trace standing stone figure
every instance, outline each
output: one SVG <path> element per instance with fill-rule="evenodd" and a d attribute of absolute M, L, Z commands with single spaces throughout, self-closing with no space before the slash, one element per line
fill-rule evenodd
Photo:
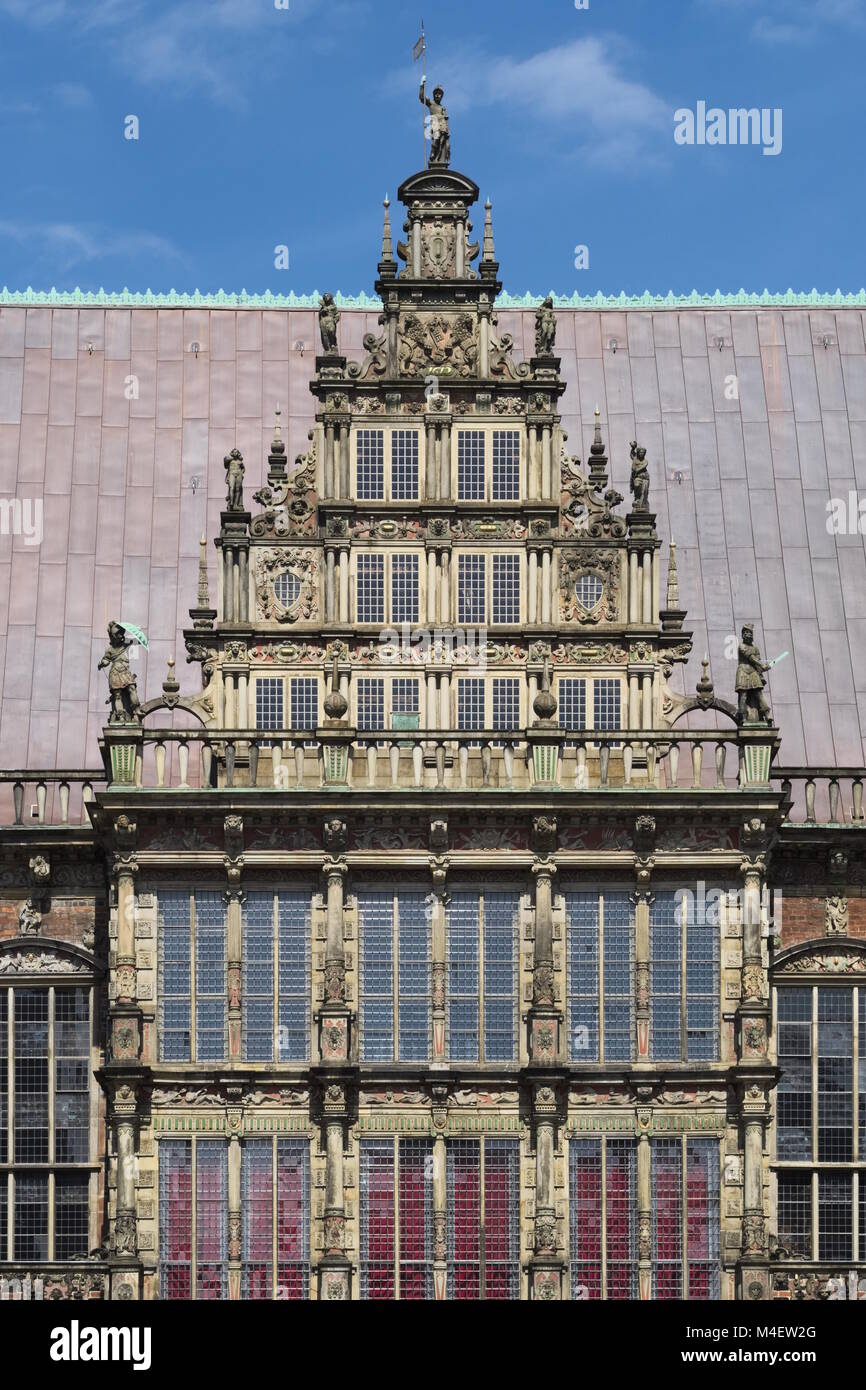
<path fill-rule="evenodd" d="M 111 706 L 109 724 L 138 722 L 140 708 L 136 680 L 130 669 L 127 653 L 132 644 L 132 639 L 127 637 L 124 627 L 115 621 L 108 625 L 109 645 L 98 665 L 98 669 L 109 667 L 109 686 L 110 696 L 107 702 Z"/>
<path fill-rule="evenodd" d="M 536 356 L 552 356 L 554 348 L 556 331 L 555 315 L 552 296 L 548 295 L 542 302 L 537 311 L 535 332 L 536 342 Z"/>
<path fill-rule="evenodd" d="M 333 293 L 324 293 L 319 308 L 319 324 L 323 355 L 336 354 L 338 350 L 337 341 L 337 326 L 341 317 L 334 300 Z"/>
<path fill-rule="evenodd" d="M 742 627 L 742 639 L 738 649 L 738 665 L 736 674 L 735 687 L 738 697 L 738 722 L 743 723 L 762 723 L 770 721 L 770 710 L 763 693 L 766 686 L 764 673 L 771 668 L 762 662 L 760 650 L 754 643 L 754 627 L 749 624 Z"/>
<path fill-rule="evenodd" d="M 243 488 L 245 471 L 242 454 L 238 448 L 234 448 L 224 459 L 224 466 L 226 470 L 227 494 L 226 506 L 228 511 L 244 511 Z"/>
<path fill-rule="evenodd" d="M 444 90 L 440 85 L 434 88 L 432 101 L 425 96 L 425 80 L 422 80 L 418 98 L 428 109 L 430 113 L 431 150 L 429 164 L 448 166 L 450 160 L 450 138 L 447 112 L 442 104 Z"/>
<path fill-rule="evenodd" d="M 631 445 L 631 457 L 632 465 L 630 486 L 634 499 L 633 511 L 638 512 L 647 512 L 649 508 L 648 500 L 649 488 L 649 478 L 648 465 L 646 461 L 646 449 L 633 441 Z"/>

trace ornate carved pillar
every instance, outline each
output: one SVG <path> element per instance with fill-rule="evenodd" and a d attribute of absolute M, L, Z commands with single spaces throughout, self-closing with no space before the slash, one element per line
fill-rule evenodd
<path fill-rule="evenodd" d="M 240 1061 L 242 1050 L 242 910 L 243 894 L 241 884 L 244 861 L 243 856 L 244 830 L 242 816 L 230 815 L 224 818 L 225 855 L 224 859 L 227 881 L 225 896 L 227 907 L 227 983 L 228 1051 L 229 1061 Z"/>
<path fill-rule="evenodd" d="M 110 1121 L 113 1127 L 116 1164 L 116 1207 L 112 1238 L 111 1297 L 138 1298 L 140 1294 L 136 1201 L 136 1139 L 138 1123 L 138 1076 L 121 1071 L 111 1075 L 108 1089 L 111 1102 Z"/>
<path fill-rule="evenodd" d="M 433 1159 L 432 1185 L 433 1191 L 433 1268 L 434 1296 L 436 1301 L 444 1301 L 447 1295 L 447 1168 L 445 1132 L 447 1125 L 447 1105 L 448 1091 L 445 1085 L 434 1085 L 432 1089 Z"/>
<path fill-rule="evenodd" d="M 742 1230 L 742 1254 L 745 1262 L 766 1260 L 767 1255 L 767 1214 L 764 1207 L 763 1159 L 765 1128 L 770 1113 L 764 1084 L 756 1080 L 741 1087 L 741 1111 L 743 1119 L 744 1161 L 744 1210 Z"/>
<path fill-rule="evenodd" d="M 558 1240 L 554 1190 L 554 1171 L 557 1115 L 557 1099 L 555 1086 L 548 1082 L 536 1083 L 533 1089 L 533 1113 L 535 1134 L 536 1168 L 535 1215 L 533 1252 L 530 1268 L 530 1295 L 533 1300 L 552 1301 L 562 1299 L 563 1258 Z"/>
<path fill-rule="evenodd" d="M 318 1294 L 322 1301 L 347 1301 L 350 1297 L 351 1263 L 346 1252 L 345 1208 L 344 1197 L 344 1145 L 345 1131 L 348 1120 L 348 1091 L 342 1079 L 336 1078 L 323 1082 L 322 1101 L 326 1158 L 325 1201 L 323 1232 L 324 1253 L 318 1268 Z"/>
<path fill-rule="evenodd" d="M 533 963 L 533 996 L 529 1022 L 529 1055 L 531 1064 L 552 1065 L 560 1060 L 562 1048 L 561 1030 L 562 1014 L 556 1004 L 553 944 L 552 885 L 557 869 L 552 855 L 556 847 L 557 825 L 555 817 L 544 815 L 534 817 L 532 828 L 533 842 L 537 857 L 531 866 L 535 882 L 535 933 Z"/>
<path fill-rule="evenodd" d="M 350 1045 L 350 1010 L 346 1001 L 346 978 L 344 932 L 344 882 L 348 866 L 342 855 L 347 846 L 347 829 L 344 821 L 333 819 L 325 823 L 325 846 L 328 853 L 322 869 L 326 884 L 326 940 L 323 1005 L 319 1017 L 320 1060 L 325 1063 L 348 1062 Z"/>
<path fill-rule="evenodd" d="M 430 832 L 430 844 L 432 855 L 429 861 L 432 880 L 432 891 L 428 900 L 432 916 L 431 927 L 432 962 L 432 1019 L 433 1067 L 446 1067 L 445 1054 L 447 966 L 446 946 L 447 876 L 449 867 L 447 822 L 442 818 L 431 821 Z"/>
<path fill-rule="evenodd" d="M 638 1276 L 639 1296 L 642 1302 L 650 1300 L 652 1288 L 652 1204 L 651 1181 L 651 1149 L 648 1131 L 651 1123 L 651 1110 L 638 1107 L 637 1123 L 639 1135 L 637 1154 L 637 1194 L 638 1234 Z"/>
<path fill-rule="evenodd" d="M 649 1060 L 650 997 L 650 913 L 653 897 L 650 887 L 654 862 L 651 852 L 655 844 L 656 822 L 653 816 L 643 815 L 636 818 L 634 830 L 636 857 L 635 867 L 636 889 L 632 899 L 635 910 L 635 998 L 636 1056 L 638 1061 Z"/>
<path fill-rule="evenodd" d="M 242 1251 L 242 1158 L 240 1138 L 243 1125 L 243 1110 L 241 1104 L 243 1090 L 241 1086 L 228 1086 L 229 1099 L 235 1104 L 230 1104 L 227 1111 L 227 1128 L 229 1136 L 228 1151 L 228 1248 L 228 1292 L 230 1301 L 239 1301 L 241 1297 Z"/>
<path fill-rule="evenodd" d="M 764 966 L 762 940 L 762 898 L 765 881 L 767 837 L 765 822 L 754 816 L 740 828 L 740 846 L 745 852 L 741 861 L 743 950 L 741 992 L 737 1029 L 739 1085 L 743 1142 L 744 1207 L 742 1230 L 742 1260 L 745 1265 L 759 1264 L 767 1258 L 767 1212 L 764 1206 L 763 1162 L 765 1130 L 769 1112 L 767 1095 L 776 1075 L 768 1060 L 768 1042 L 770 1009 L 768 973 Z"/>
<path fill-rule="evenodd" d="M 135 917 L 136 912 L 135 877 L 139 868 L 136 852 L 137 824 L 121 813 L 114 825 L 115 852 L 112 866 L 116 900 L 117 924 L 117 953 L 114 974 L 115 994 L 111 1009 L 111 1032 L 110 1057 L 112 1062 L 132 1063 L 139 1060 L 141 1045 L 141 1020 L 137 997 Z"/>

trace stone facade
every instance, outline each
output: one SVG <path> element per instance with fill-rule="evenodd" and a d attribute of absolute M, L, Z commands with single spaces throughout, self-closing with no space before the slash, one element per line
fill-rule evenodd
<path fill-rule="evenodd" d="M 335 305 L 323 300 L 309 444 L 290 473 L 278 415 L 263 486 L 249 497 L 241 451 L 226 453 L 227 498 L 215 540 L 215 584 L 203 542 L 185 649 L 202 678 L 185 694 L 171 662 L 159 697 L 139 699 L 127 630 L 113 624 L 105 657 L 114 704 L 100 740 L 103 769 L 11 774 L 16 812 L 2 831 L 0 988 L 12 982 L 4 1018 L 10 1125 L 0 1176 L 8 1195 L 0 1284 L 40 1279 L 60 1296 L 132 1298 L 744 1298 L 861 1296 L 866 1251 L 856 1115 L 866 1070 L 856 1026 L 866 985 L 860 774 L 848 769 L 853 804 L 839 817 L 839 781 L 830 776 L 830 821 L 815 816 L 814 773 L 781 766 L 778 728 L 715 691 L 706 668 L 691 695 L 673 677 L 692 654 L 673 547 L 663 561 L 642 445 L 631 444 L 630 503 L 613 485 L 599 416 L 584 461 L 569 455 L 559 407 L 564 388 L 549 305 L 538 309 L 535 354 L 523 362 L 494 315 L 499 283 L 489 204 L 480 242 L 469 239 L 477 185 L 441 162 L 401 185 L 407 241 L 393 244 L 387 203 L 377 282 L 383 314 L 351 360 L 337 349 Z M 779 1109 L 778 990 L 785 1010 L 808 1006 L 819 1059 L 825 1010 L 851 1011 L 851 1159 L 843 1159 L 852 1224 L 847 1254 L 822 1233 L 826 1154 L 797 1151 L 799 1129 Z M 90 991 L 88 1231 L 62 1265 L 57 1210 L 66 1172 L 46 1175 L 44 1257 L 26 1260 L 16 1144 L 46 1130 L 47 1164 L 58 1165 L 67 994 Z M 16 1122 L 13 1062 L 45 989 L 46 1123 Z M 85 786 L 82 828 L 68 822 L 69 787 Z M 811 1227 L 795 1250 L 787 1236 L 808 1197 Z M 793 780 L 805 783 L 807 820 L 792 820 Z M 25 786 L 37 783 L 36 824 L 24 824 Z M 62 813 L 45 821 L 49 777 Z"/>

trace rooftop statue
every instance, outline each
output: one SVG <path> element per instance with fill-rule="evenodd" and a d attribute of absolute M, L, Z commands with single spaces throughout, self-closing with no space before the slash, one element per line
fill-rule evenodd
<path fill-rule="evenodd" d="M 536 357 L 551 356 L 554 349 L 556 330 L 556 322 L 552 296 L 548 295 L 542 302 L 537 311 L 536 316 L 535 336 L 536 340 Z"/>
<path fill-rule="evenodd" d="M 109 667 L 109 703 L 111 707 L 108 724 L 133 723 L 138 721 L 140 708 L 136 680 L 130 669 L 127 653 L 132 644 L 132 638 L 127 637 L 125 628 L 117 622 L 111 622 L 108 627 L 109 645 L 98 665 L 99 670 Z"/>
<path fill-rule="evenodd" d="M 235 448 L 224 458 L 224 466 L 226 470 L 227 493 L 226 506 L 228 511 L 244 511 L 243 493 L 244 469 L 243 457 L 239 449 Z"/>
<path fill-rule="evenodd" d="M 429 161 L 430 165 L 448 166 L 450 162 L 450 137 L 447 111 L 441 103 L 445 92 L 441 86 L 434 87 L 432 101 L 425 96 L 425 83 L 426 79 L 422 79 L 418 99 L 428 108 L 430 115 L 431 148 Z"/>
<path fill-rule="evenodd" d="M 760 651 L 754 641 L 754 627 L 750 623 L 742 628 L 742 639 L 738 649 L 738 664 L 734 686 L 738 696 L 738 722 L 742 724 L 769 723 L 771 719 L 770 709 L 763 692 L 766 686 L 764 674 L 771 666 L 762 662 Z"/>
<path fill-rule="evenodd" d="M 634 499 L 633 511 L 638 512 L 647 512 L 649 508 L 648 500 L 649 490 L 649 474 L 645 448 L 638 445 L 636 441 L 631 442 L 631 457 L 632 465 L 630 486 Z"/>
<path fill-rule="evenodd" d="M 341 315 L 335 304 L 333 293 L 324 293 L 319 308 L 319 324 L 323 355 L 337 354 L 337 328 Z"/>

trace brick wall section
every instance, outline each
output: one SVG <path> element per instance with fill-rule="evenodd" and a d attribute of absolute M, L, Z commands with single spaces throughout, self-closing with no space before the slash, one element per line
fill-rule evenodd
<path fill-rule="evenodd" d="M 60 898 L 51 898 L 50 910 L 43 916 L 42 935 L 80 945 L 86 928 L 93 929 L 94 925 L 100 923 L 105 913 L 105 903 L 90 897 Z M 18 915 L 22 899 L 0 901 L 0 940 L 19 935 Z"/>
<path fill-rule="evenodd" d="M 781 926 L 782 948 L 788 948 L 807 940 L 824 937 L 825 933 L 825 897 L 795 896 L 786 892 L 782 900 Z M 866 941 L 866 898 L 849 898 L 849 925 L 848 936 Z M 844 889 L 840 888 L 840 893 L 844 893 Z"/>

